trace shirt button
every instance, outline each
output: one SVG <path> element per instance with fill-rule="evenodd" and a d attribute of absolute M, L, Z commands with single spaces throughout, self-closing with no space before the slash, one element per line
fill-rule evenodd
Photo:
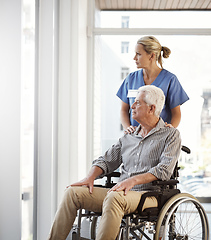
<path fill-rule="evenodd" d="M 139 153 L 137 153 L 137 156 L 139 156 Z"/>

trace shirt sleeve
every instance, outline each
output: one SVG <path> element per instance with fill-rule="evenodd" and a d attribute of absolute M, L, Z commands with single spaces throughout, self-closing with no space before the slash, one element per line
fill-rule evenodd
<path fill-rule="evenodd" d="M 176 129 L 172 129 L 172 133 L 169 136 L 166 141 L 166 144 L 164 150 L 161 155 L 160 160 L 160 162 L 154 167 L 149 170 L 149 172 L 159 179 L 164 180 L 168 180 L 170 179 L 172 175 L 176 164 L 180 154 L 181 150 L 181 140 L 179 131 Z"/>
<path fill-rule="evenodd" d="M 119 141 L 106 151 L 104 155 L 99 157 L 99 158 L 93 161 L 92 166 L 96 166 L 100 167 L 103 171 L 104 173 L 99 177 L 102 177 L 113 172 L 114 171 L 120 166 L 122 162 L 121 151 L 121 142 L 119 139 Z"/>
<path fill-rule="evenodd" d="M 123 82 L 120 87 L 116 95 L 124 102 L 128 104 L 129 104 L 129 98 L 127 97 L 128 93 L 128 76 Z"/>
<path fill-rule="evenodd" d="M 173 75 L 173 76 L 170 83 L 168 92 L 167 101 L 169 105 L 170 109 L 172 109 L 180 105 L 181 105 L 186 102 L 189 98 L 187 94 L 184 90 L 182 86 L 179 81 L 175 75 Z"/>

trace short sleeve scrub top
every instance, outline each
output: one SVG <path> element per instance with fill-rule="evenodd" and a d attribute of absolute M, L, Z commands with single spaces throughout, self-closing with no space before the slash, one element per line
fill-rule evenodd
<path fill-rule="evenodd" d="M 179 81 L 175 75 L 168 71 L 164 69 L 163 68 L 157 77 L 151 85 L 153 85 L 162 89 L 164 93 L 166 99 L 165 100 L 165 104 L 160 116 L 164 121 L 165 122 L 170 123 L 171 121 L 171 110 L 179 105 L 181 105 L 190 99 L 182 87 Z M 136 71 L 129 74 L 123 82 L 118 91 L 116 95 L 124 102 L 130 105 L 130 109 L 133 103 L 134 103 L 138 88 L 142 86 L 145 86 L 145 84 L 143 76 L 143 69 Z M 130 121 L 131 125 L 136 126 L 140 124 L 132 118 L 132 115 L 130 110 Z"/>

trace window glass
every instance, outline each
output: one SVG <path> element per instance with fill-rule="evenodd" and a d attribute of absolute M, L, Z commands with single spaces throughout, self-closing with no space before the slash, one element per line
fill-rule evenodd
<path fill-rule="evenodd" d="M 121 27 L 124 28 L 129 28 L 129 16 L 122 16 L 122 22 Z"/>
<path fill-rule="evenodd" d="M 211 109 L 211 80 L 210 73 L 211 59 L 208 54 L 211 50 L 211 36 L 161 36 L 156 36 L 162 45 L 170 48 L 172 52 L 169 58 L 164 60 L 163 64 L 164 68 L 175 74 L 191 99 L 181 106 L 182 118 L 179 128 L 182 138 L 182 143 L 191 149 L 191 154 L 182 153 L 179 163 L 181 168 L 180 173 L 180 187 L 182 191 L 190 193 L 200 199 L 201 203 L 205 201 L 211 202 Z M 123 135 L 123 131 L 120 127 L 120 101 L 116 94 L 123 80 L 121 76 L 126 75 L 124 70 L 127 69 L 126 72 L 131 72 L 137 70 L 133 59 L 134 55 L 134 49 L 136 42 L 140 36 L 118 36 L 101 36 L 102 45 L 101 54 L 101 96 L 102 100 L 101 105 L 101 132 L 102 154 Z M 124 40 L 129 43 L 128 53 L 122 53 L 120 46 Z M 210 219 L 211 204 L 206 203 L 206 210 Z"/>
<path fill-rule="evenodd" d="M 122 67 L 121 70 L 121 80 L 124 80 L 127 76 L 129 73 L 129 68 L 127 67 Z"/>
<path fill-rule="evenodd" d="M 128 27 L 131 28 L 211 28 L 210 11 L 152 11 L 127 11 L 127 15 L 129 18 Z M 119 11 L 101 11 L 101 28 L 122 28 L 122 16 L 125 16 L 125 12 Z"/>
<path fill-rule="evenodd" d="M 29 240 L 33 239 L 33 191 L 34 183 L 33 185 L 34 177 L 34 80 L 35 38 L 35 1 L 31 1 L 23 0 L 22 11 L 22 72 L 21 95 L 21 179 L 22 207 L 22 233 L 21 240 Z"/>
<path fill-rule="evenodd" d="M 121 42 L 121 53 L 128 53 L 129 49 L 129 42 Z"/>

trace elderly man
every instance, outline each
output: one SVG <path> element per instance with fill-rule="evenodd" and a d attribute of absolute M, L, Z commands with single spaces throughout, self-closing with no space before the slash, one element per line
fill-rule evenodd
<path fill-rule="evenodd" d="M 103 213 L 99 225 L 96 239 L 111 240 L 115 239 L 118 233 L 121 220 L 124 215 L 135 211 L 139 203 L 142 194 L 148 190 L 155 190 L 156 186 L 152 186 L 151 182 L 158 179 L 165 180 L 169 180 L 172 174 L 180 153 L 181 143 L 180 135 L 178 129 L 166 127 L 164 122 L 159 116 L 164 105 L 165 97 L 161 89 L 151 85 L 147 85 L 139 88 L 136 99 L 132 107 L 132 118 L 141 123 L 133 134 L 126 134 L 103 155 L 93 162 L 93 166 L 85 179 L 71 185 L 66 191 L 62 202 L 57 212 L 49 237 L 49 239 L 59 240 L 66 239 L 77 214 L 77 210 L 81 208 Z M 114 187 L 110 189 L 94 187 L 94 180 L 112 172 L 121 166 L 121 175 L 119 181 Z M 145 203 L 144 208 L 157 206 L 157 201 L 152 198 L 148 198 Z"/>

